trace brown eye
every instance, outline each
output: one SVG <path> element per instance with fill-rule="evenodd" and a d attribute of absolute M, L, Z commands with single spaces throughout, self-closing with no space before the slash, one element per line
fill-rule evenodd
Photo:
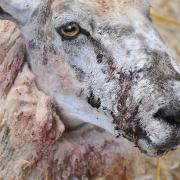
<path fill-rule="evenodd" d="M 74 22 L 72 22 L 67 24 L 66 24 L 60 27 L 60 29 L 58 31 L 63 38 L 66 39 L 72 39 L 76 37 L 80 34 L 81 29 L 78 23 Z"/>

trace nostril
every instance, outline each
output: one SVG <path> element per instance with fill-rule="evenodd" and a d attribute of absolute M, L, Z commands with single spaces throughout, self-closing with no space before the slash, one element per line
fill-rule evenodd
<path fill-rule="evenodd" d="M 164 110 L 163 109 L 159 109 L 154 115 L 153 117 L 156 118 L 160 118 L 165 115 L 164 112 Z"/>
<path fill-rule="evenodd" d="M 180 124 L 180 111 L 165 109 L 162 108 L 160 109 L 155 113 L 153 117 L 155 118 L 159 118 L 162 119 L 171 124 Z"/>

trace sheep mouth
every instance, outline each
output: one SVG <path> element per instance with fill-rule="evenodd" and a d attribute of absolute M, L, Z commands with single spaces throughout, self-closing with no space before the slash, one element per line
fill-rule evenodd
<path fill-rule="evenodd" d="M 151 157 L 161 156 L 172 150 L 176 149 L 174 148 L 161 148 L 159 147 L 151 141 L 146 131 L 142 128 L 138 126 L 135 127 L 126 129 L 121 135 L 122 136 L 128 140 L 135 144 L 135 146 L 139 149 L 141 153 L 145 154 Z"/>
<path fill-rule="evenodd" d="M 116 137 L 123 137 L 135 144 L 135 145 L 142 153 L 147 155 L 151 157 L 160 156 L 164 155 L 165 154 L 170 151 L 175 150 L 178 145 L 179 140 L 177 136 L 179 135 L 171 134 L 171 136 L 170 134 L 166 141 L 158 143 L 154 142 L 151 139 L 151 133 L 153 134 L 153 132 L 147 133 L 146 128 L 145 128 L 141 126 L 140 119 L 137 119 L 135 116 L 133 120 L 132 118 L 130 122 L 130 120 L 125 122 L 119 121 L 118 127 L 116 124 L 115 131 L 116 129 Z M 173 128 L 172 131 L 173 133 Z M 117 119 L 116 122 L 117 123 Z M 123 126 L 122 124 L 123 122 Z M 120 126 L 121 124 L 121 128 Z"/>
<path fill-rule="evenodd" d="M 178 132 L 176 126 L 175 130 L 173 126 L 171 130 L 172 132 L 172 134 L 171 134 L 164 139 L 164 141 L 158 143 L 154 141 L 151 138 L 152 134 L 154 134 L 154 132 L 146 132 L 145 128 L 144 128 L 139 125 L 135 125 L 137 126 L 131 127 L 129 128 L 124 131 L 123 137 L 136 144 L 134 145 L 137 146 L 141 152 L 149 156 L 153 157 L 157 156 L 161 156 L 167 153 L 176 149 L 177 149 L 178 146 L 180 141 L 179 140 Z M 173 132 L 176 131 L 176 133 Z"/>
<path fill-rule="evenodd" d="M 178 148 L 176 147 L 178 146 L 170 147 L 160 147 L 156 144 L 152 143 L 150 139 L 149 138 L 145 139 L 141 138 L 136 141 L 136 145 L 142 153 L 146 154 L 147 156 L 154 157 L 159 156 L 163 156 L 168 153 L 168 152 L 173 151 Z"/>

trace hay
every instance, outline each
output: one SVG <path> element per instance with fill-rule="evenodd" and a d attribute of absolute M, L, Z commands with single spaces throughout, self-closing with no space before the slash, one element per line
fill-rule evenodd
<path fill-rule="evenodd" d="M 167 0 L 152 0 L 151 4 L 152 4 L 151 16 L 156 27 L 162 36 L 165 41 L 166 41 L 168 45 L 171 49 L 173 53 L 175 58 L 176 58 L 179 65 L 180 65 L 180 32 L 179 34 L 180 28 L 180 1 L 178 0 L 169 1 Z"/>

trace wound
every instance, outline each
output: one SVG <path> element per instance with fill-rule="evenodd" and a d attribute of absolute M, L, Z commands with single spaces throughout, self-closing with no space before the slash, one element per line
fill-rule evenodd
<path fill-rule="evenodd" d="M 126 70 L 120 69 L 122 70 L 118 73 L 119 75 L 119 83 L 122 88 L 122 89 L 119 95 L 118 106 L 117 106 L 119 113 L 118 117 L 114 117 L 114 124 L 116 124 L 119 129 L 121 129 L 125 130 L 128 128 L 135 117 L 138 111 L 138 107 L 134 107 L 132 112 L 129 111 L 128 99 L 130 95 L 131 88 L 136 72 L 132 72 L 131 70 Z"/>

